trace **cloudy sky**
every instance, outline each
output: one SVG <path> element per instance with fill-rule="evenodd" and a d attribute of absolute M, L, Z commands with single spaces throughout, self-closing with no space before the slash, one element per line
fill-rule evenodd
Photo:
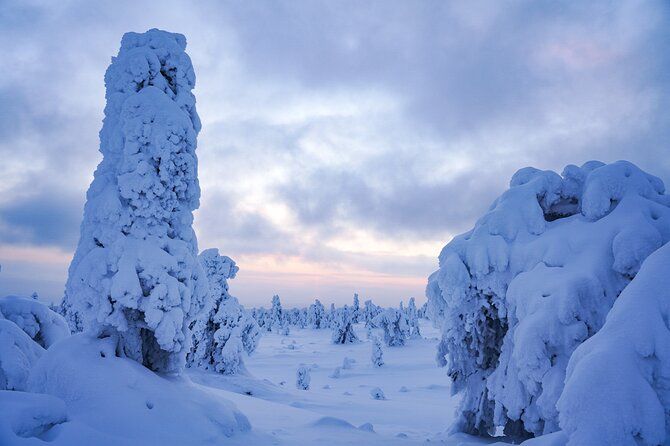
<path fill-rule="evenodd" d="M 566 164 L 627 159 L 670 183 L 670 5 L 663 1 L 319 1 L 57 1 L 0 0 L 0 290 L 0 294 L 37 292 L 47 300 L 61 297 L 68 267 L 77 241 L 85 194 L 100 156 L 97 148 L 104 104 L 103 75 L 125 32 L 159 28 L 185 34 L 197 77 L 197 106 L 203 125 L 198 148 L 203 202 L 195 217 L 200 248 L 216 247 L 237 261 L 241 269 L 230 290 L 248 305 L 267 304 L 275 292 L 287 304 L 305 304 L 317 297 L 327 302 L 348 302 L 355 291 L 384 305 L 414 296 L 423 302 L 426 277 L 437 267 L 437 254 L 451 237 L 470 228 L 519 168 L 527 165 L 560 171 Z"/>

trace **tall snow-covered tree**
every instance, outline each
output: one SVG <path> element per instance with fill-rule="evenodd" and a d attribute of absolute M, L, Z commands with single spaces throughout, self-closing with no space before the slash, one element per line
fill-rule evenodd
<path fill-rule="evenodd" d="M 354 343 L 360 341 L 354 331 L 352 323 L 352 316 L 351 311 L 346 304 L 344 307 L 336 311 L 334 315 L 333 320 L 331 323 L 332 331 L 332 342 L 335 344 L 341 344 Z"/>
<path fill-rule="evenodd" d="M 620 161 L 609 165 L 598 162 L 589 162 L 580 167 L 568 165 L 561 174 L 529 168 L 520 169 L 511 179 L 510 188 L 499 197 L 471 231 L 454 238 L 439 254 L 439 270 L 431 275 L 426 289 L 431 321 L 443 330 L 439 358 L 453 381 L 452 392 L 463 392 L 459 416 L 453 429 L 486 436 L 502 429 L 508 434 L 521 437 L 545 434 L 559 429 L 557 401 L 563 390 L 568 362 L 577 347 L 600 330 L 613 303 L 635 275 L 646 257 L 670 240 L 670 197 L 664 194 L 663 182 L 628 162 Z"/>
<path fill-rule="evenodd" d="M 209 299 L 206 305 L 206 311 L 195 321 L 191 325 L 193 340 L 193 347 L 187 358 L 189 365 L 210 369 L 225 374 L 235 374 L 243 369 L 243 352 L 251 353 L 255 348 L 260 331 L 255 321 L 246 315 L 244 310 L 235 297 L 230 295 L 229 290 L 228 280 L 234 278 L 239 269 L 233 260 L 226 256 L 221 256 L 217 249 L 209 249 L 202 252 L 199 256 L 200 263 L 205 271 L 209 281 Z"/>
<path fill-rule="evenodd" d="M 418 312 L 416 307 L 415 298 L 411 296 L 406 312 L 410 328 L 410 337 L 414 339 L 421 339 L 421 334 L 419 324 Z"/>
<path fill-rule="evenodd" d="M 403 346 L 410 335 L 410 328 L 405 314 L 397 309 L 393 308 L 387 308 L 375 317 L 373 321 L 375 326 L 383 329 L 384 335 L 384 341 L 387 346 Z"/>
<path fill-rule="evenodd" d="M 356 292 L 353 298 L 352 315 L 352 319 L 353 323 L 358 323 L 360 320 L 361 314 L 359 296 Z"/>
<path fill-rule="evenodd" d="M 190 346 L 189 321 L 202 309 L 208 291 L 207 280 L 197 259 L 197 241 L 192 227 L 193 211 L 199 207 L 200 190 L 197 175 L 196 138 L 201 126 L 195 107 L 194 87 L 195 77 L 190 59 L 185 52 L 186 40 L 183 35 L 153 29 L 143 34 L 128 33 L 123 36 L 118 56 L 114 58 L 105 75 L 107 105 L 100 137 L 100 150 L 103 156 L 88 191 L 79 243 L 70 267 L 66 290 L 66 302 L 81 318 L 84 328 L 98 334 L 113 335 L 118 341 L 118 352 L 154 370 L 167 373 L 180 373 Z"/>

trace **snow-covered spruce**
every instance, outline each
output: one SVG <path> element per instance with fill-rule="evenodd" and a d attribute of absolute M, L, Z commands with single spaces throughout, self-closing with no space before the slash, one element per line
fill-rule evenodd
<path fill-rule="evenodd" d="M 431 321 L 442 328 L 441 363 L 447 365 L 454 392 L 464 391 L 459 417 L 453 429 L 476 434 L 492 434 L 501 426 L 508 435 L 527 436 L 553 432 L 559 428 L 556 403 L 562 391 L 568 360 L 577 347 L 601 328 L 614 301 L 638 271 L 644 259 L 670 239 L 670 197 L 664 194 L 663 182 L 628 162 L 621 161 L 608 165 L 592 161 L 580 167 L 568 165 L 561 174 L 529 168 L 520 169 L 512 178 L 509 189 L 496 200 L 471 231 L 454 238 L 439 254 L 439 270 L 430 276 L 426 291 Z"/>
<path fill-rule="evenodd" d="M 385 400 L 386 398 L 384 393 L 381 388 L 377 387 L 374 387 L 370 392 L 371 397 L 376 400 Z"/>
<path fill-rule="evenodd" d="M 272 304 L 270 312 L 270 329 L 267 331 L 274 330 L 279 333 L 281 332 L 284 325 L 284 314 L 281 303 L 279 295 L 274 295 L 272 299 Z"/>
<path fill-rule="evenodd" d="M 418 312 L 416 307 L 415 298 L 411 296 L 406 312 L 410 328 L 410 337 L 413 339 L 417 339 L 421 338 L 421 334 L 419 325 L 419 321 Z"/>
<path fill-rule="evenodd" d="M 234 278 L 239 269 L 233 260 L 226 256 L 221 256 L 217 249 L 209 249 L 202 252 L 198 258 L 208 277 L 210 293 L 205 312 L 195 321 L 191 325 L 193 340 L 193 347 L 187 358 L 188 366 L 195 366 L 213 370 L 225 374 L 235 374 L 243 369 L 243 352 L 251 353 L 255 348 L 261 331 L 254 320 L 246 314 L 243 308 L 229 292 L 228 279 Z"/>
<path fill-rule="evenodd" d="M 46 305 L 32 298 L 24 298 L 16 296 L 7 296 L 0 299 L 0 319 L 5 319 L 14 323 L 22 330 L 35 342 L 45 349 L 48 348 L 57 341 L 70 335 L 70 331 L 66 322 L 63 317 L 52 310 Z"/>
<path fill-rule="evenodd" d="M 353 323 L 357 323 L 360 321 L 361 315 L 360 302 L 359 297 L 357 293 L 355 293 L 353 298 L 352 315 L 352 319 Z"/>
<path fill-rule="evenodd" d="M 332 342 L 335 344 L 345 344 L 358 342 L 359 340 L 355 332 L 353 327 L 351 311 L 346 304 L 344 307 L 336 311 L 335 312 L 331 323 L 332 333 Z"/>
<path fill-rule="evenodd" d="M 570 359 L 565 387 L 558 403 L 560 425 L 569 436 L 569 445 L 604 444 L 615 446 L 632 444 L 651 445 L 667 444 L 670 438 L 670 245 L 666 244 L 646 259 L 636 277 L 619 296 L 600 331 L 578 347 Z"/>
<path fill-rule="evenodd" d="M 319 329 L 327 327 L 325 316 L 325 309 L 321 302 L 317 298 L 314 303 L 309 306 L 307 314 L 308 324 L 311 328 Z"/>
<path fill-rule="evenodd" d="M 405 344 L 406 340 L 410 335 L 410 328 L 405 314 L 397 309 L 392 308 L 388 308 L 384 310 L 374 318 L 373 323 L 376 327 L 382 328 L 384 333 L 384 341 L 387 346 L 401 346 Z"/>
<path fill-rule="evenodd" d="M 310 370 L 307 366 L 302 365 L 297 369 L 296 376 L 296 388 L 302 390 L 309 390 L 310 386 L 311 379 Z"/>
<path fill-rule="evenodd" d="M 381 341 L 378 337 L 374 337 L 372 341 L 372 346 L 371 361 L 373 366 L 377 368 L 384 365 L 382 345 Z"/>
<path fill-rule="evenodd" d="M 88 191 L 79 243 L 70 267 L 66 290 L 66 304 L 79 314 L 85 329 L 100 334 L 114 334 L 119 343 L 118 352 L 156 371 L 179 374 L 183 366 L 190 342 L 188 323 L 202 308 L 207 294 L 207 280 L 197 259 L 197 242 L 192 226 L 193 212 L 199 205 L 200 190 L 197 175 L 196 138 L 201 126 L 195 107 L 195 98 L 191 92 L 196 82 L 190 59 L 185 52 L 186 42 L 184 36 L 154 29 L 142 34 L 128 33 L 124 35 L 118 56 L 114 58 L 105 75 L 106 95 L 105 119 L 100 135 L 100 150 L 103 156 Z"/>

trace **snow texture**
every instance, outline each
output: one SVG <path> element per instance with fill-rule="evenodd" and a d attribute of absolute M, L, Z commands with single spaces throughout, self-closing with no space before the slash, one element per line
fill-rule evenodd
<path fill-rule="evenodd" d="M 103 156 L 87 194 L 79 243 L 70 267 L 66 290 L 66 303 L 80 315 L 85 329 L 98 333 L 114 334 L 124 355 L 156 371 L 179 374 L 183 366 L 190 341 L 188 323 L 203 307 L 207 292 L 207 280 L 197 260 L 197 241 L 192 227 L 193 211 L 199 207 L 200 190 L 197 177 L 196 138 L 201 126 L 195 107 L 195 98 L 191 92 L 195 85 L 195 77 L 190 59 L 185 52 L 186 41 L 183 35 L 153 29 L 143 34 L 128 33 L 123 36 L 118 56 L 114 58 L 105 75 L 107 105 L 100 137 L 100 150 Z"/>
<path fill-rule="evenodd" d="M 248 355 L 255 349 L 260 335 L 260 330 L 253 318 L 246 315 L 243 308 L 229 292 L 228 279 L 234 278 L 239 269 L 233 260 L 226 256 L 221 256 L 217 249 L 209 249 L 202 252 L 199 256 L 199 260 L 208 278 L 209 284 L 209 299 L 206 304 L 206 310 L 196 321 L 191 324 L 193 340 L 193 349 L 188 355 L 187 360 L 189 365 L 213 370 L 225 374 L 234 374 L 244 370 L 242 354 L 246 351 Z"/>
<path fill-rule="evenodd" d="M 670 244 L 667 244 L 647 258 L 636 277 L 619 296 L 601 330 L 577 348 L 569 361 L 565 388 L 559 401 L 560 425 L 569 436 L 569 445 L 597 444 L 618 445 L 653 445 L 666 444 L 670 439 Z"/>
<path fill-rule="evenodd" d="M 559 429 L 556 403 L 562 391 L 568 360 L 577 347 L 600 330 L 616 298 L 636 274 L 645 258 L 670 239 L 670 197 L 664 194 L 664 186 L 661 180 L 624 161 L 607 165 L 593 161 L 580 166 L 568 165 L 561 174 L 529 168 L 520 169 L 512 178 L 509 189 L 498 198 L 471 231 L 454 238 L 439 254 L 439 270 L 430 276 L 426 291 L 429 302 L 429 318 L 443 330 L 437 361 L 447 366 L 453 392 L 463 392 L 460 416 L 452 429 L 480 435 L 493 434 L 502 427 L 507 435 L 522 437 L 550 433 Z"/>

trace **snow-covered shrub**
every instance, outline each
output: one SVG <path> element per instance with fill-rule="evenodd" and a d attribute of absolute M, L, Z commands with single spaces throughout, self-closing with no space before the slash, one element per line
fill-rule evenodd
<path fill-rule="evenodd" d="M 0 319 L 5 319 L 14 323 L 30 337 L 35 342 L 44 348 L 48 348 L 57 341 L 70 335 L 70 331 L 66 322 L 62 316 L 53 311 L 46 305 L 32 298 L 25 298 L 14 296 L 0 297 Z"/>
<path fill-rule="evenodd" d="M 310 386 L 311 379 L 310 370 L 307 366 L 302 365 L 297 369 L 296 376 L 296 388 L 302 390 L 309 390 Z"/>
<path fill-rule="evenodd" d="M 224 374 L 235 374 L 243 369 L 242 353 L 246 350 L 249 354 L 255 348 L 260 332 L 253 320 L 246 315 L 243 308 L 229 292 L 228 279 L 233 279 L 239 269 L 233 260 L 226 256 L 221 256 L 217 249 L 207 249 L 200 254 L 198 258 L 208 278 L 210 291 L 207 306 L 207 311 L 191 324 L 193 340 L 193 347 L 187 358 L 189 364 L 207 369 L 211 369 Z"/>
<path fill-rule="evenodd" d="M 10 320 L 2 319 L 0 315 L 0 390 L 25 390 L 27 380 L 31 370 L 44 351 L 42 347 L 32 340 L 29 335 Z"/>
<path fill-rule="evenodd" d="M 334 378 L 336 379 L 341 377 L 341 367 L 336 367 L 333 371 L 329 376 L 330 378 Z"/>
<path fill-rule="evenodd" d="M 331 339 L 334 344 L 345 344 L 358 342 L 359 340 L 353 328 L 351 312 L 346 305 L 344 307 L 335 312 L 331 323 L 332 333 Z"/>
<path fill-rule="evenodd" d="M 407 318 L 403 312 L 393 308 L 388 308 L 376 316 L 373 321 L 375 326 L 383 329 L 384 333 L 384 341 L 387 346 L 403 346 L 410 335 L 410 329 Z"/>
<path fill-rule="evenodd" d="M 317 298 L 314 303 L 309 306 L 307 315 L 308 319 L 308 323 L 311 328 L 317 329 L 326 327 L 325 313 L 325 309 L 321 302 Z"/>
<path fill-rule="evenodd" d="M 464 393 L 455 429 L 476 434 L 492 434 L 502 426 L 508 435 L 537 435 L 558 430 L 557 401 L 562 391 L 568 360 L 575 349 L 602 327 L 607 313 L 619 294 L 635 275 L 646 257 L 670 239 L 670 197 L 665 195 L 662 181 L 627 162 L 621 161 L 608 165 L 592 161 L 580 167 L 568 165 L 561 174 L 529 168 L 521 169 L 512 177 L 509 189 L 498 198 L 471 231 L 454 238 L 439 254 L 439 270 L 430 276 L 426 291 L 431 321 L 442 329 L 441 354 L 453 382 L 452 391 Z"/>
<path fill-rule="evenodd" d="M 565 388 L 558 402 L 560 425 L 569 436 L 569 445 L 604 444 L 615 446 L 632 444 L 643 445 L 661 445 L 670 441 L 670 244 L 666 244 L 646 259 L 635 278 L 619 296 L 600 331 L 577 348 L 569 361 Z"/>
<path fill-rule="evenodd" d="M 350 369 L 352 368 L 354 363 L 356 363 L 356 360 L 352 358 L 346 357 L 344 357 L 343 360 L 341 368 L 344 369 Z"/>
<path fill-rule="evenodd" d="M 154 29 L 142 34 L 128 33 L 123 36 L 118 56 L 114 58 L 105 75 L 107 105 L 100 137 L 100 150 L 103 156 L 88 191 L 79 243 L 70 267 L 66 290 L 66 301 L 80 316 L 85 328 L 99 334 L 114 334 L 119 343 L 117 351 L 157 372 L 180 373 L 190 344 L 189 323 L 202 308 L 207 294 L 207 280 L 197 259 L 197 241 L 192 227 L 193 211 L 199 207 L 200 190 L 197 175 L 196 138 L 201 126 L 195 107 L 195 98 L 191 92 L 196 82 L 190 59 L 185 52 L 186 42 L 184 36 Z"/>
<path fill-rule="evenodd" d="M 380 367 L 384 365 L 382 345 L 381 341 L 378 337 L 374 337 L 372 344 L 371 362 L 374 367 Z"/>
<path fill-rule="evenodd" d="M 381 388 L 377 387 L 374 387 L 370 392 L 371 397 L 376 400 L 385 400 L 386 398 L 384 393 Z"/>

